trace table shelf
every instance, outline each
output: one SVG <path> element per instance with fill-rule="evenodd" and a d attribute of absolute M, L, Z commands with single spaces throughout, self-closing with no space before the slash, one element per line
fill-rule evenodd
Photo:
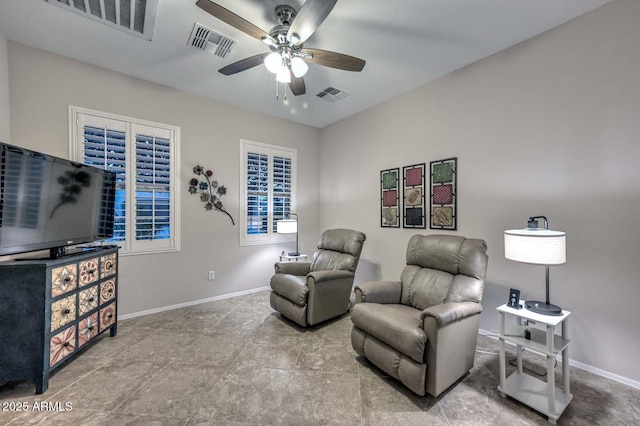
<path fill-rule="evenodd" d="M 564 393 L 563 390 L 557 387 L 555 389 L 555 408 L 554 412 L 550 412 L 548 408 L 548 383 L 524 373 L 515 372 L 506 379 L 504 387 L 498 386 L 500 392 L 513 398 L 546 415 L 554 421 L 558 419 L 562 413 L 572 400 L 573 395 Z"/>
<path fill-rule="evenodd" d="M 542 330 L 527 326 L 521 325 L 523 326 L 514 326 L 506 327 L 504 337 L 506 341 L 522 346 L 545 355 L 550 355 L 557 356 L 568 347 L 570 340 L 554 333 L 554 338 L 553 351 L 549 353 L 546 341 L 546 332 Z M 529 330 L 531 334 L 531 339 L 525 339 L 524 334 L 525 329 Z"/>
<path fill-rule="evenodd" d="M 543 315 L 523 309 L 511 308 L 505 304 L 497 308 L 500 318 L 500 326 L 498 336 L 500 343 L 500 384 L 498 388 L 503 397 L 509 396 L 546 415 L 550 424 L 554 424 L 573 398 L 569 388 L 569 367 L 568 348 L 570 341 L 568 337 L 568 321 L 569 311 L 562 311 L 562 315 L 556 316 Z M 522 364 L 522 353 L 521 348 L 526 348 L 545 356 L 546 360 L 547 378 L 546 382 L 525 373 Z M 505 347 L 506 341 L 516 345 L 517 371 L 506 378 L 506 356 Z M 562 355 L 562 388 L 555 386 L 555 362 L 558 355 Z M 545 326 L 545 330 L 521 324 L 523 319 L 529 322 L 541 323 Z M 515 316 L 516 324 L 505 326 L 505 315 Z M 562 331 L 561 335 L 555 334 L 555 328 L 560 325 Z M 525 329 L 529 329 L 530 335 L 529 340 L 524 337 Z"/>

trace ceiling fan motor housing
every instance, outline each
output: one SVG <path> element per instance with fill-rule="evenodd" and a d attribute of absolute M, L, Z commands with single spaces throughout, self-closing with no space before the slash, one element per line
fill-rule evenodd
<path fill-rule="evenodd" d="M 281 25 L 286 26 L 290 26 L 296 16 L 297 12 L 293 7 L 286 5 L 280 5 L 275 8 L 275 16 L 277 20 Z"/>
<path fill-rule="evenodd" d="M 286 38 L 290 26 L 282 25 L 277 26 L 273 27 L 269 33 L 270 36 L 276 41 L 277 45 L 269 45 L 273 50 L 277 50 L 278 47 L 284 45 L 290 45 Z"/>

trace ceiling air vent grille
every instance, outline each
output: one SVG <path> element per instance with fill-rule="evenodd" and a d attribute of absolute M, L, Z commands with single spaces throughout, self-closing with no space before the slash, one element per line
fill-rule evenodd
<path fill-rule="evenodd" d="M 338 89 L 331 87 L 329 87 L 317 94 L 317 96 L 329 102 L 335 102 L 339 101 L 350 95 L 348 93 Z"/>
<path fill-rule="evenodd" d="M 223 58 L 227 57 L 237 42 L 230 38 L 214 31 L 200 24 L 196 23 L 189 38 L 188 45 L 198 48 L 216 56 Z"/>
<path fill-rule="evenodd" d="M 44 0 L 49 3 L 93 20 L 148 40 L 152 40 L 159 0 Z"/>

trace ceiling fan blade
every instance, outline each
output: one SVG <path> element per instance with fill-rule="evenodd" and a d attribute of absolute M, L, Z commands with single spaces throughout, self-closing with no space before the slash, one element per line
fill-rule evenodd
<path fill-rule="evenodd" d="M 327 17 L 337 2 L 337 0 L 307 0 L 299 10 L 291 25 L 287 34 L 287 39 L 295 45 L 300 45 L 310 37 Z M 294 34 L 297 36 L 292 40 Z"/>
<path fill-rule="evenodd" d="M 305 83 L 302 77 L 295 77 L 291 71 L 291 81 L 289 84 L 289 86 L 292 92 L 295 96 L 304 95 L 306 92 L 306 88 Z"/>
<path fill-rule="evenodd" d="M 307 58 L 303 57 L 304 60 L 315 64 L 325 66 L 343 70 L 361 72 L 366 62 L 359 58 L 335 52 L 311 48 L 306 48 L 299 51 L 302 53 L 311 53 L 313 58 Z"/>
<path fill-rule="evenodd" d="M 262 64 L 264 63 L 264 58 L 270 53 L 266 52 L 268 53 L 263 53 L 252 56 L 228 65 L 220 69 L 219 68 L 219 72 L 225 75 L 232 75 L 246 70 Z"/>
<path fill-rule="evenodd" d="M 237 29 L 261 41 L 265 38 L 270 38 L 266 32 L 246 20 L 214 2 L 207 0 L 197 0 L 196 5 L 213 16 L 219 19 Z"/>

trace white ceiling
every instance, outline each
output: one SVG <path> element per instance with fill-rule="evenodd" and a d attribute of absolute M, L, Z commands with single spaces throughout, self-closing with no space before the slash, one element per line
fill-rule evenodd
<path fill-rule="evenodd" d="M 261 42 L 216 19 L 196 6 L 194 0 L 159 0 L 155 30 L 151 42 L 56 7 L 42 0 L 0 0 L 0 32 L 11 40 L 99 66 L 256 111 L 321 128 L 502 50 L 612 1 L 604 0 L 341 0 L 305 46 L 344 53 L 367 60 L 361 73 L 336 70 L 311 64 L 305 79 L 307 95 L 295 97 L 290 94 L 286 103 L 275 98 L 275 77 L 262 65 L 232 76 L 225 76 L 217 72 L 220 67 L 268 50 Z M 276 23 L 272 10 L 279 4 L 288 4 L 299 9 L 305 0 L 217 0 L 219 4 L 268 32 Z M 230 55 L 223 59 L 186 45 L 195 21 L 238 41 Z M 315 96 L 330 85 L 351 94 L 339 102 L 330 103 Z"/>

